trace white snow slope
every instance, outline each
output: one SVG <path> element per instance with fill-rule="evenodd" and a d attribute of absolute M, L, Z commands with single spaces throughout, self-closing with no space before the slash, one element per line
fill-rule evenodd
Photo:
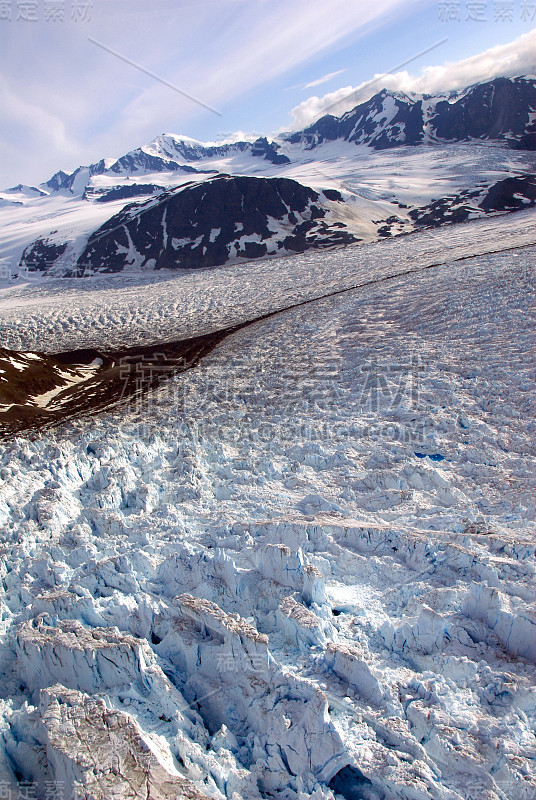
<path fill-rule="evenodd" d="M 439 265 L 284 312 L 227 337 L 197 368 L 177 377 L 130 411 L 87 420 L 32 440 L 21 437 L 0 447 L 2 554 L 0 676 L 0 781 L 16 787 L 15 772 L 40 786 L 60 781 L 68 798 L 178 798 L 340 800 L 533 800 L 536 795 L 536 660 L 535 567 L 534 248 L 526 239 L 531 215 L 518 214 L 379 244 L 366 269 L 373 278 L 390 272 L 381 255 L 388 244 L 391 268 L 400 266 L 414 248 L 414 266 L 424 265 L 443 235 L 444 257 Z M 474 247 L 482 224 L 500 252 L 454 261 Z M 21 341 L 37 336 L 34 316 L 18 309 Z M 217 277 L 211 296 L 221 320 L 227 298 Z M 341 269 L 353 259 L 356 271 L 365 248 L 346 249 Z M 310 276 L 314 258 L 306 255 L 291 262 Z M 314 256 L 329 271 L 334 253 Z M 60 342 L 50 306 L 44 315 Z M 143 289 L 156 307 L 156 285 Z"/>

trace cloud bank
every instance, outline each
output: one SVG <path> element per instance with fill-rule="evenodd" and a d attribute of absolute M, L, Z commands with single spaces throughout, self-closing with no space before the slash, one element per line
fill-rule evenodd
<path fill-rule="evenodd" d="M 419 75 L 410 75 L 406 70 L 386 75 L 376 74 L 373 79 L 356 87 L 346 86 L 320 97 L 313 95 L 292 109 L 293 129 L 300 129 L 308 126 L 325 113 L 340 115 L 367 100 L 383 88 L 408 93 L 419 93 L 438 94 L 452 90 L 459 90 L 473 84 L 501 76 L 510 77 L 528 74 L 536 75 L 536 28 L 510 43 L 493 47 L 477 55 L 455 62 L 447 62 L 442 65 L 424 67 Z"/>

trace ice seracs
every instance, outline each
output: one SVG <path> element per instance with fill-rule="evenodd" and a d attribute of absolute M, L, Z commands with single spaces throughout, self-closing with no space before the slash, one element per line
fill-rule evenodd
<path fill-rule="evenodd" d="M 57 787 L 70 787 L 78 794 L 98 800 L 146 798 L 150 800 L 208 800 L 208 796 L 187 779 L 180 775 L 154 742 L 144 737 L 132 717 L 118 710 L 108 708 L 103 700 L 55 684 L 42 693 L 40 708 L 42 719 L 44 748 Z"/>

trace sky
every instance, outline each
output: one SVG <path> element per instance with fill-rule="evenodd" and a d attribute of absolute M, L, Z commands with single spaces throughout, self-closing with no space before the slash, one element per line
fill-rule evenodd
<path fill-rule="evenodd" d="M 204 141 L 263 135 L 306 126 L 330 107 L 331 113 L 342 113 L 386 86 L 397 90 L 441 92 L 500 75 L 536 73 L 536 0 L 494 0 L 447 2 L 440 0 L 267 0 L 43 0 L 0 0 L 0 188 L 22 183 L 38 184 L 61 168 L 67 172 L 105 157 L 118 157 L 164 133 L 181 134 Z"/>

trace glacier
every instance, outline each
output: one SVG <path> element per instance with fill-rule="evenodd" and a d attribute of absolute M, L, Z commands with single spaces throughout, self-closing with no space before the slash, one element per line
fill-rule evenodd
<path fill-rule="evenodd" d="M 68 348 L 77 336 L 79 346 L 99 346 L 103 341 L 144 342 L 212 330 L 270 313 L 226 337 L 199 364 L 122 409 L 67 422 L 60 428 L 0 442 L 1 577 L 0 596 L 0 785 L 17 797 L 20 782 L 32 782 L 40 798 L 55 781 L 69 798 L 180 798 L 314 800 L 532 800 L 536 795 L 535 503 L 534 212 L 524 211 L 369 245 L 212 271 L 191 278 L 101 281 L 91 278 L 72 306 L 73 284 L 4 288 L 0 298 L 1 343 L 16 349 Z"/>

